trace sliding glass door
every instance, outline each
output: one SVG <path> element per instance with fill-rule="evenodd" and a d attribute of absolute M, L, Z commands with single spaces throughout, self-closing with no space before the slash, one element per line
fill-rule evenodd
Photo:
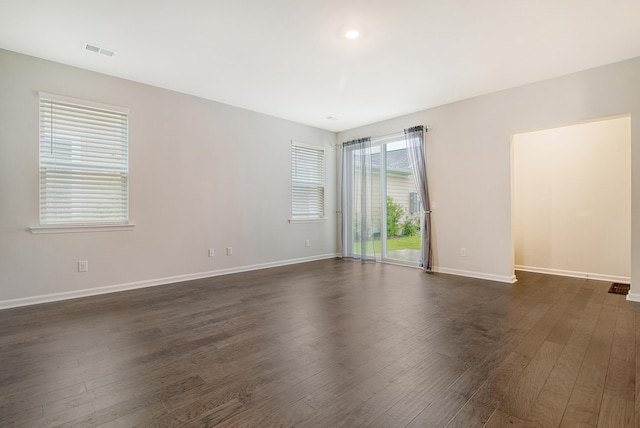
<path fill-rule="evenodd" d="M 389 142 L 381 145 L 383 156 L 381 164 L 382 189 L 384 205 L 385 232 L 385 239 L 381 248 L 382 258 L 390 261 L 411 264 L 417 264 L 420 257 L 420 224 L 419 209 L 420 205 L 405 140 L 402 138 L 396 141 Z"/>
<path fill-rule="evenodd" d="M 375 141 L 366 146 L 345 146 L 343 173 L 343 196 L 345 254 L 357 258 L 415 265 L 420 257 L 420 221 L 419 214 L 420 204 L 404 137 L 400 136 L 395 138 Z"/>
<path fill-rule="evenodd" d="M 343 196 L 342 207 L 344 216 L 343 233 L 343 252 L 346 256 L 368 260 L 380 260 L 380 231 L 381 223 L 379 202 L 380 184 L 380 173 L 375 173 L 373 157 L 379 156 L 380 146 L 372 147 L 370 141 L 359 141 L 355 144 L 344 146 L 343 167 Z"/>

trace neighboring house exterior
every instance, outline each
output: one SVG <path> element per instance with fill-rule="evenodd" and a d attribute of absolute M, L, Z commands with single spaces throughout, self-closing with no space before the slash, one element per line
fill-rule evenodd
<path fill-rule="evenodd" d="M 408 157 L 407 148 L 397 150 L 387 151 L 386 155 L 387 171 L 387 196 L 392 198 L 394 202 L 400 204 L 405 212 L 405 216 L 400 221 L 401 223 L 409 217 L 418 218 L 419 203 L 412 171 Z M 372 173 L 374 182 L 380 183 L 380 153 L 374 153 L 372 156 Z M 381 186 L 374 186 L 372 196 L 374 213 L 381 213 L 380 198 Z M 380 215 L 374 215 L 374 229 L 380 230 Z"/>

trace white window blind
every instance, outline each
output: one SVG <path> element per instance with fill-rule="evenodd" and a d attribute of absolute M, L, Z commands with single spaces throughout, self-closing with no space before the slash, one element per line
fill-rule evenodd
<path fill-rule="evenodd" d="M 128 109 L 100 105 L 58 96 L 40 93 L 40 225 L 71 224 L 119 224 L 128 223 Z"/>
<path fill-rule="evenodd" d="M 292 142 L 291 150 L 292 160 L 292 219 L 316 219 L 323 218 L 324 214 L 324 148 L 311 146 L 296 142 Z"/>

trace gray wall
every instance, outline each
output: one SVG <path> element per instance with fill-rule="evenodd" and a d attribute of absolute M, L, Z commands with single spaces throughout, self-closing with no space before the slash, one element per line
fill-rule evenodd
<path fill-rule="evenodd" d="M 337 251 L 335 212 L 335 134 L 225 105 L 0 50 L 0 300 L 6 306 L 39 301 L 39 296 L 55 293 L 59 296 L 80 295 L 88 289 L 109 286 L 111 290 L 331 255 Z M 336 141 L 395 133 L 417 123 L 433 126 L 427 135 L 427 159 L 434 216 L 435 264 L 440 271 L 510 282 L 514 279 L 513 262 L 511 172 L 511 134 L 626 114 L 631 115 L 632 179 L 632 222 L 631 279 L 640 278 L 640 122 L 640 57 L 628 61 L 458 102 L 340 133 Z M 38 90 L 131 108 L 131 220 L 138 224 L 133 232 L 110 232 L 45 235 L 33 235 L 25 230 L 38 223 Z M 289 224 L 290 186 L 289 145 L 291 139 L 327 147 L 327 223 Z M 76 261 L 89 260 L 90 272 L 77 274 Z M 632 285 L 631 299 L 640 301 L 640 290 Z M 234 256 L 222 256 L 225 246 L 234 246 Z M 218 253 L 212 260 L 205 253 L 212 246 Z M 459 257 L 461 246 L 467 249 L 467 257 Z M 311 239 L 310 248 L 304 248 L 304 239 Z"/>
<path fill-rule="evenodd" d="M 0 283 L 0 307 L 129 288 L 224 272 L 330 256 L 336 254 L 335 193 L 335 133 L 325 131 L 214 102 L 6 51 L 0 50 Z M 104 232 L 33 235 L 26 228 L 38 225 L 38 91 L 42 91 L 130 108 L 130 220 L 138 225 L 131 232 Z M 327 151 L 326 223 L 290 224 L 290 140 L 325 146 Z M 77 273 L 78 260 L 89 260 L 89 273 Z M 223 254 L 226 246 L 233 246 L 233 255 L 228 257 Z M 208 248 L 216 249 L 216 257 L 208 258 Z M 310 239 L 311 247 L 305 247 L 304 239 Z"/>
<path fill-rule="evenodd" d="M 640 278 L 640 132 L 640 58 L 627 61 L 466 100 L 400 117 L 338 134 L 338 142 L 366 136 L 377 136 L 394 133 L 411 126 L 421 124 L 433 126 L 426 136 L 426 152 L 431 199 L 435 206 L 432 217 L 435 246 L 434 264 L 439 271 L 504 281 L 514 281 L 514 262 L 512 233 L 511 134 L 520 132 L 548 128 L 601 118 L 627 114 L 631 117 L 632 209 L 631 279 Z M 632 284 L 631 299 L 640 301 L 640 288 Z M 461 247 L 466 248 L 467 257 L 460 257 Z"/>

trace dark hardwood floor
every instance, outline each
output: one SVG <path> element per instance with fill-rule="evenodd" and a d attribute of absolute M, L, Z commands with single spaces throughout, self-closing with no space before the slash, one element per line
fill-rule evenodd
<path fill-rule="evenodd" d="M 607 293 L 608 283 L 519 272 L 519 283 L 512 285 L 439 274 L 427 274 L 417 269 L 334 260 L 322 261 L 35 306 L 0 311 L 0 427 L 178 426 L 265 427 L 493 427 L 516 426 L 555 427 L 622 427 L 640 424 L 640 400 L 636 399 L 636 373 L 640 366 L 636 351 L 640 307 L 621 296 Z"/>

